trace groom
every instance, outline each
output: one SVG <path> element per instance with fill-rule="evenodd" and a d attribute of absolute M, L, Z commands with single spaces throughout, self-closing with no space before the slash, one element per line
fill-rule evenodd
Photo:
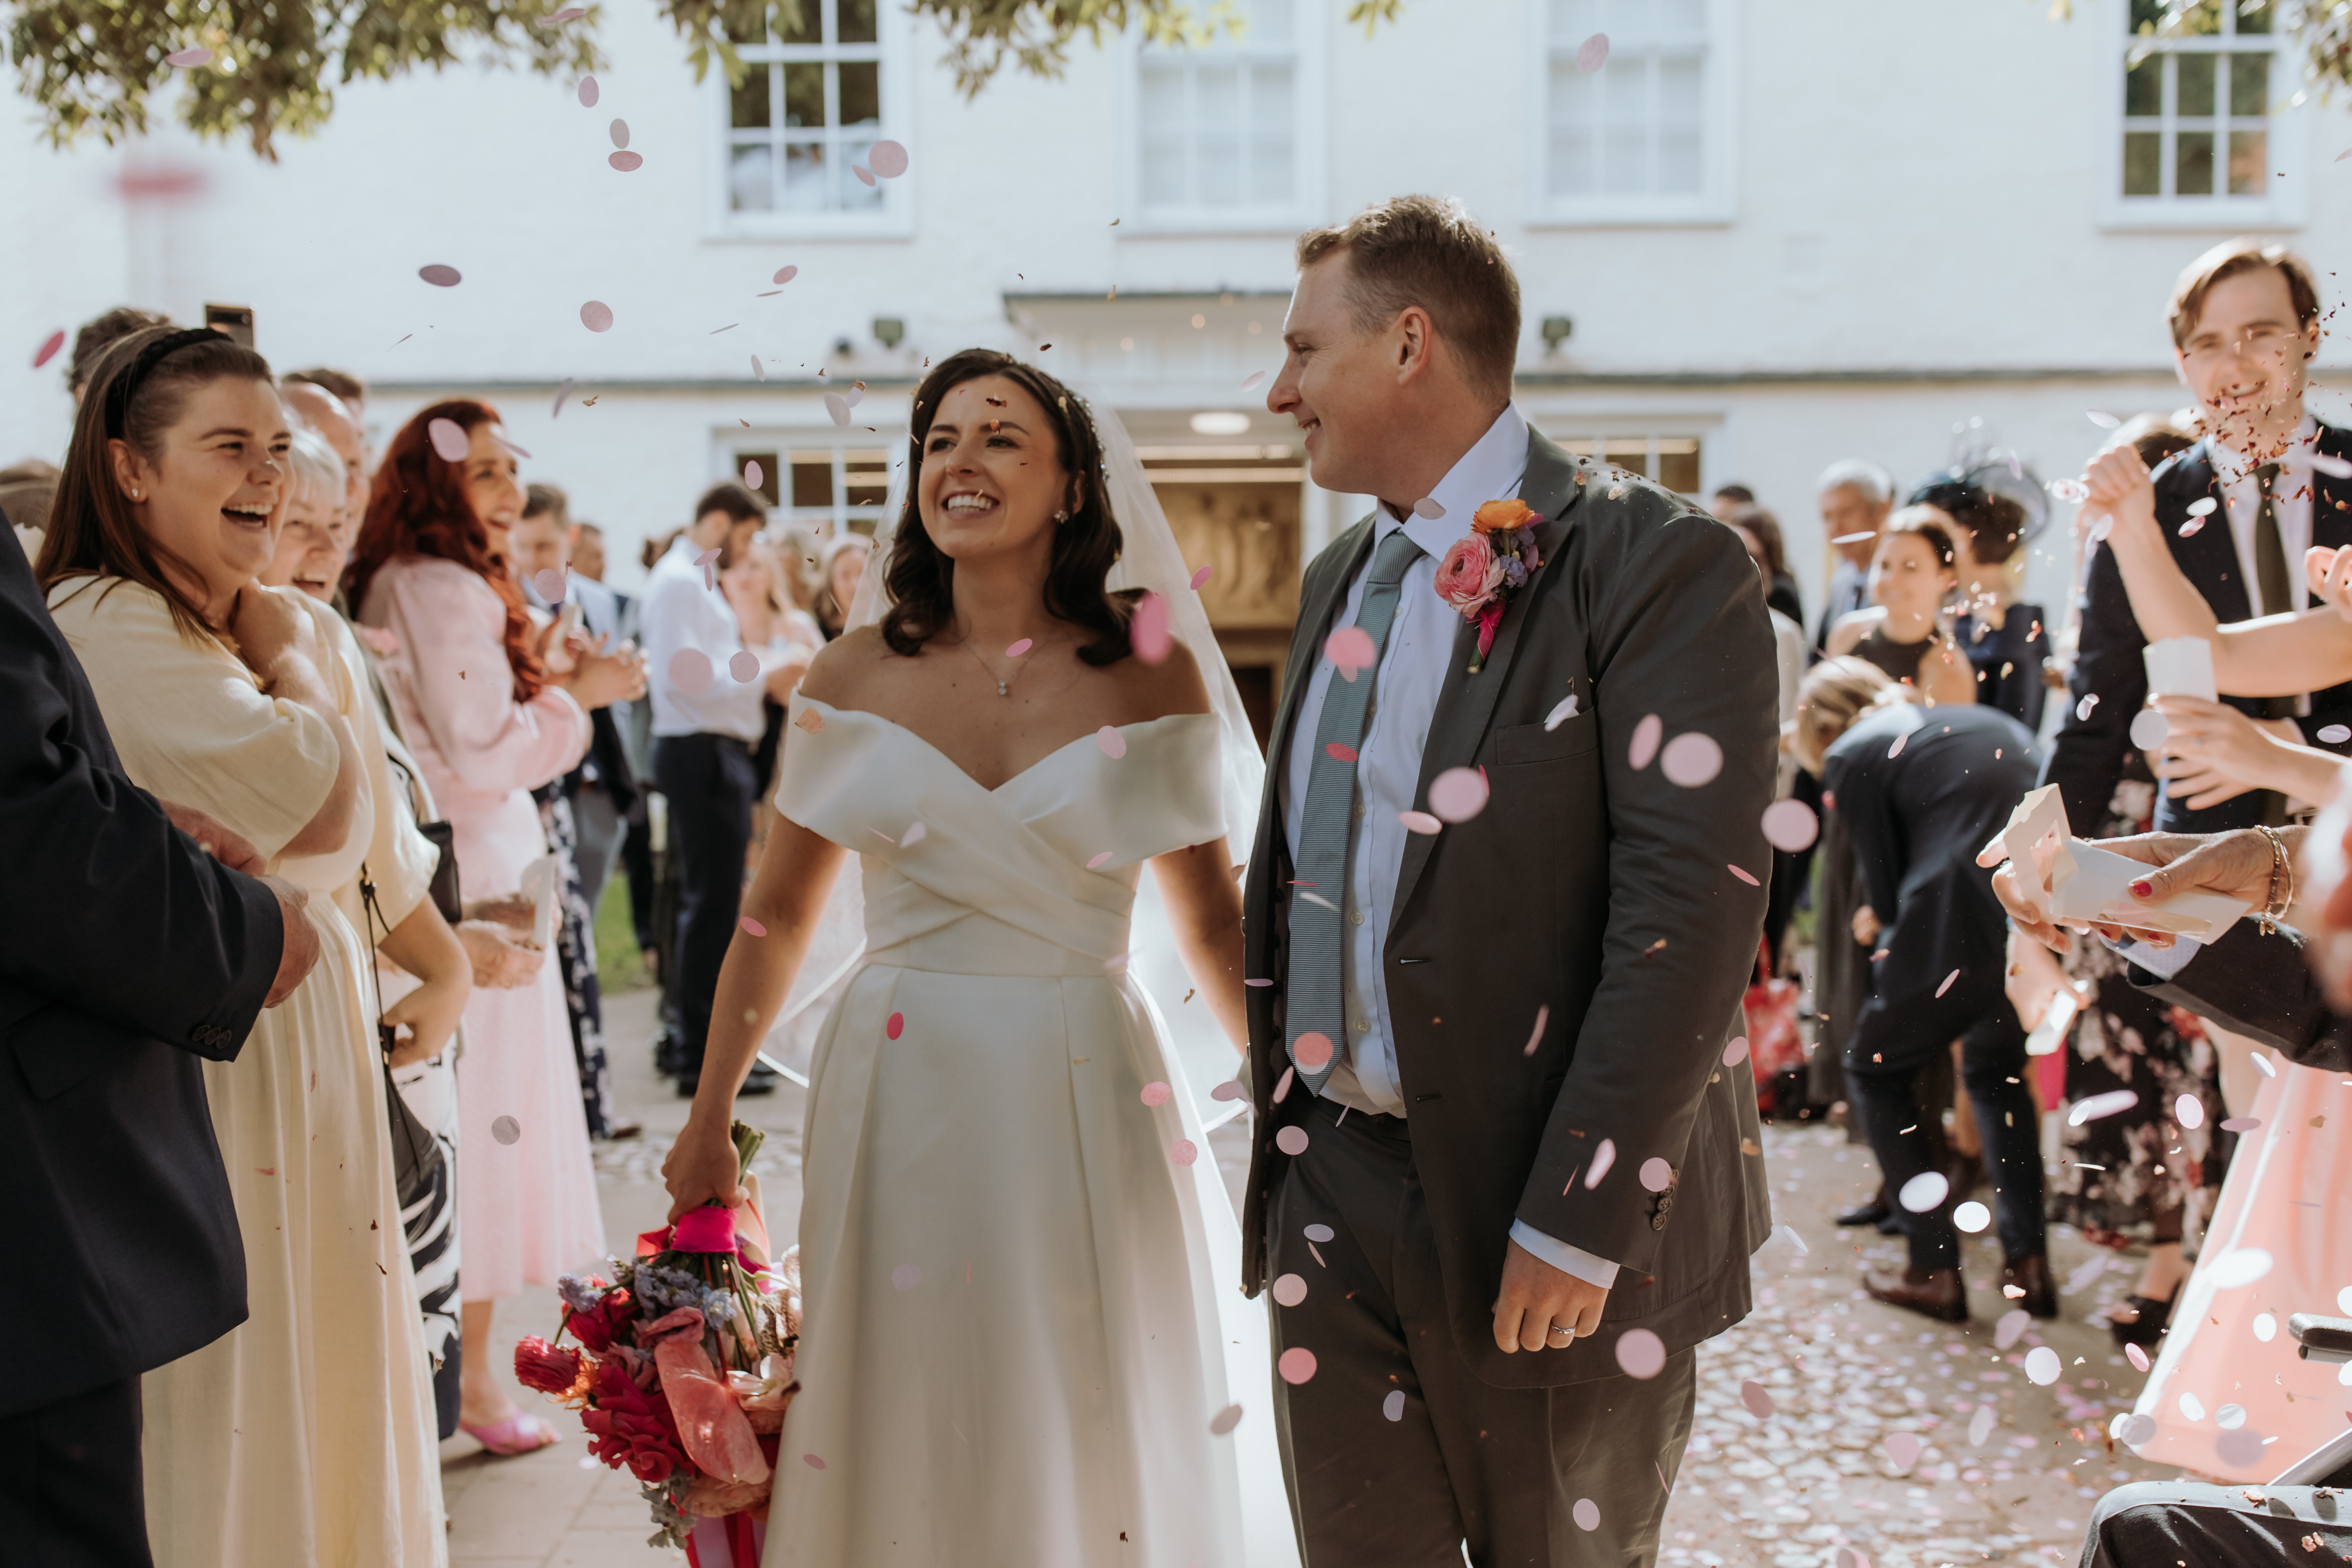
<path fill-rule="evenodd" d="M 1696 1344 L 1749 1310 L 1748 1258 L 1769 1230 L 1749 1068 L 1725 1060 L 1759 938 L 1769 857 L 1759 817 L 1772 798 L 1778 690 L 1762 584 L 1734 534 L 1660 487 L 1568 455 L 1528 426 L 1509 402 L 1520 321 L 1517 281 L 1501 249 L 1454 203 L 1408 195 L 1300 238 L 1285 365 L 1267 403 L 1300 425 L 1315 483 L 1381 503 L 1307 567 L 1244 901 L 1255 1143 L 1244 1205 L 1245 1289 L 1271 1289 L 1285 1468 L 1307 1568 L 1415 1568 L 1474 1564 L 1646 1564 L 1691 1426 Z M 1514 498 L 1532 512 L 1517 534 L 1472 532 L 1475 511 Z"/>

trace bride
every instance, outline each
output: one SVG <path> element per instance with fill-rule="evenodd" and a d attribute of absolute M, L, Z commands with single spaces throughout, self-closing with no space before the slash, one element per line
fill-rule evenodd
<path fill-rule="evenodd" d="M 706 1068 L 688 1121 L 664 1166 L 674 1209 L 744 1201 L 729 1132 L 733 1097 L 806 957 L 848 850 L 861 858 L 866 952 L 815 1046 L 808 1100 L 800 1238 L 805 1315 L 764 1552 L 770 1568 L 1296 1564 L 1270 1415 L 1265 1320 L 1238 1295 L 1238 1228 L 1161 1015 L 1127 970 L 1131 911 L 1146 862 L 1200 1000 L 1235 1047 L 1245 1037 L 1240 898 L 1230 844 L 1248 844 L 1262 764 L 1167 525 L 1119 430 L 1048 374 L 994 352 L 965 351 L 933 369 L 916 394 L 905 502 L 847 633 L 819 654 L 792 705 L 772 830 L 719 984 Z M 1139 620 L 1145 588 L 1167 602 Z M 1174 639 L 1148 629 L 1164 606 Z"/>

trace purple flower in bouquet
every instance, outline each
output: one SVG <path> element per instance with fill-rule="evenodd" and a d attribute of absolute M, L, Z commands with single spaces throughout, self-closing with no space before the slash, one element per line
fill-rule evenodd
<path fill-rule="evenodd" d="M 1499 558 L 1503 574 L 1503 582 L 1507 587 L 1515 589 L 1525 585 L 1528 575 L 1528 568 L 1517 555 L 1507 555 Z"/>
<path fill-rule="evenodd" d="M 558 1289 L 564 1304 L 573 1312 L 593 1311 L 612 1288 L 601 1279 L 593 1276 L 584 1278 L 573 1274 L 566 1273 L 559 1275 Z"/>

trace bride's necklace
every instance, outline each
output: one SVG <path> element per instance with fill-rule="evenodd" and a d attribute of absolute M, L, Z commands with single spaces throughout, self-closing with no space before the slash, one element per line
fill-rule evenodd
<path fill-rule="evenodd" d="M 1010 689 L 1026 670 L 1027 665 L 1024 661 L 1009 679 L 998 677 L 993 669 L 972 645 L 968 634 L 961 644 L 994 683 L 999 698 L 1009 698 Z M 1032 639 L 1024 638 L 1013 646 L 1022 648 L 1024 657 L 1035 650 Z"/>

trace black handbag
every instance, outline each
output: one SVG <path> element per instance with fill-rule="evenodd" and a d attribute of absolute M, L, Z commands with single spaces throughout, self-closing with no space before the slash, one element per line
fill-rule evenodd
<path fill-rule="evenodd" d="M 373 959 L 379 924 L 390 932 L 377 901 L 374 884 L 365 864 L 361 867 L 361 889 L 368 921 L 371 953 L 370 974 L 375 994 L 381 1057 L 398 1196 L 404 1216 L 427 1205 L 423 1213 L 430 1215 L 428 1200 L 446 1184 L 446 1163 L 437 1140 L 408 1106 L 393 1078 L 389 1058 L 395 1047 L 395 1030 L 383 1021 L 380 973 Z M 455 860 L 445 849 L 445 861 L 454 890 Z M 446 832 L 447 824 L 435 824 Z"/>
<path fill-rule="evenodd" d="M 418 824 L 419 830 L 425 838 L 436 846 L 439 857 L 430 884 L 430 897 L 436 909 L 453 928 L 463 920 L 463 910 L 458 863 L 454 846 L 454 828 L 446 820 Z"/>

